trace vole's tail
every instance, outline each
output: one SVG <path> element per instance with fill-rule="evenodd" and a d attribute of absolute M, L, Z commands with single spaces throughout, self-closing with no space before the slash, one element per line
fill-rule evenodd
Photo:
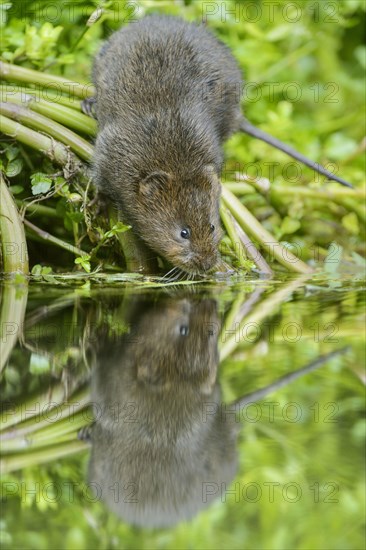
<path fill-rule="evenodd" d="M 337 181 L 339 183 L 350 188 L 354 188 L 351 184 L 339 177 L 333 174 L 321 165 L 312 161 L 291 147 L 256 127 L 245 119 L 243 119 L 240 125 L 240 130 L 252 136 L 265 142 L 282 151 L 331 180 Z"/>

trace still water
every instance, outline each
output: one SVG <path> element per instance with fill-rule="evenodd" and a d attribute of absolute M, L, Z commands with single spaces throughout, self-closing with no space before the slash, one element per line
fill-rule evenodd
<path fill-rule="evenodd" d="M 191 549 L 363 549 L 364 491 L 364 286 L 355 280 L 288 279 L 252 280 L 206 285 L 178 285 L 161 288 L 121 286 L 110 288 L 96 286 L 80 287 L 3 283 L 1 304 L 2 350 L 2 418 L 1 435 L 2 505 L 1 534 L 2 548 L 47 549 Z"/>

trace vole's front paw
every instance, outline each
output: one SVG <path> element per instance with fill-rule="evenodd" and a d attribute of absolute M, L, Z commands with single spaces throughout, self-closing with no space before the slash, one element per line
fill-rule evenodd
<path fill-rule="evenodd" d="M 95 119 L 97 118 L 96 113 L 96 98 L 94 97 L 89 97 L 81 101 L 81 109 L 83 113 Z"/>
<path fill-rule="evenodd" d="M 86 426 L 82 427 L 78 432 L 77 436 L 79 440 L 87 442 L 91 442 L 92 438 L 93 429 L 94 423 L 93 424 Z"/>

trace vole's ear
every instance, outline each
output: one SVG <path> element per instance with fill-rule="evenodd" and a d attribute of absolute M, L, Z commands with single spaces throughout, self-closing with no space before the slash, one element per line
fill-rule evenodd
<path fill-rule="evenodd" d="M 157 171 L 152 172 L 142 179 L 139 184 L 139 191 L 142 195 L 146 197 L 150 197 L 154 195 L 158 191 L 162 190 L 171 183 L 172 178 L 171 174 L 164 171 L 157 170 Z"/>

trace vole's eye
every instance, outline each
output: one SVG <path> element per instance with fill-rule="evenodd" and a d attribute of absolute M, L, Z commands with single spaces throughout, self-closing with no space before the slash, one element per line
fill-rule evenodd
<path fill-rule="evenodd" d="M 189 327 L 186 325 L 181 325 L 180 328 L 180 335 L 185 336 L 187 336 L 189 333 Z"/>
<path fill-rule="evenodd" d="M 213 232 L 214 232 L 215 228 L 216 227 L 212 224 L 210 224 L 210 231 Z"/>
<path fill-rule="evenodd" d="M 183 228 L 180 233 L 181 237 L 185 239 L 189 239 L 191 234 L 190 229 L 188 228 Z"/>

